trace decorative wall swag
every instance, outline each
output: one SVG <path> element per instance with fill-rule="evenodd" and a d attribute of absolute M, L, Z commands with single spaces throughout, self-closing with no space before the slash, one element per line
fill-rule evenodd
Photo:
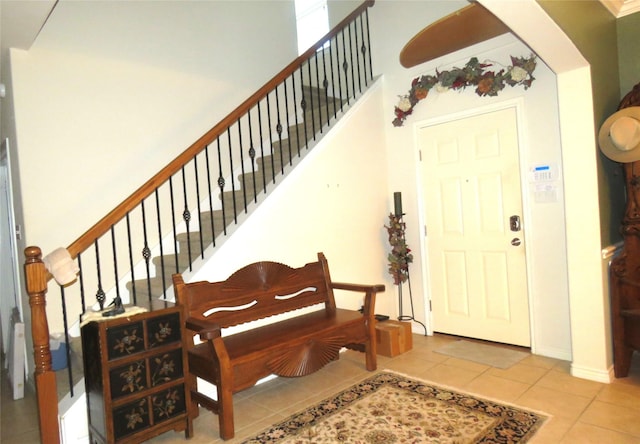
<path fill-rule="evenodd" d="M 395 127 L 402 126 L 407 117 L 412 114 L 414 108 L 419 101 L 427 97 L 430 90 L 434 88 L 438 92 L 445 92 L 451 89 L 460 90 L 470 86 L 475 86 L 475 92 L 480 96 L 495 96 L 507 85 L 512 86 L 523 85 L 526 91 L 535 79 L 532 74 L 536 66 L 536 57 L 532 55 L 527 58 L 511 56 L 512 65 L 501 69 L 497 72 L 488 68 L 499 64 L 492 62 L 480 63 L 476 57 L 471 58 L 463 68 L 454 67 L 449 71 L 436 71 L 436 75 L 424 75 L 413 80 L 408 94 L 401 96 L 399 101 L 394 110 L 395 118 L 392 123 Z"/>

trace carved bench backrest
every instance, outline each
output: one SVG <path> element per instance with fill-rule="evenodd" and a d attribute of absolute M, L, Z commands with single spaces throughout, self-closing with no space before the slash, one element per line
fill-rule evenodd
<path fill-rule="evenodd" d="M 299 268 L 293 268 L 280 263 L 268 261 L 257 262 L 246 266 L 233 273 L 226 281 L 210 282 L 203 281 L 177 285 L 177 301 L 184 306 L 188 317 L 207 320 L 216 323 L 223 328 L 261 319 L 274 315 L 322 303 L 330 310 L 336 307 L 326 260 L 322 253 L 318 253 L 318 262 L 311 263 Z"/>

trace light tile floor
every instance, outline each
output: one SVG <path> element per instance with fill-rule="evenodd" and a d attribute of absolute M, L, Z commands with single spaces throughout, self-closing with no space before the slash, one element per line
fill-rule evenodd
<path fill-rule="evenodd" d="M 569 362 L 531 355 L 510 368 L 504 370 L 442 355 L 433 350 L 459 338 L 442 335 L 426 336 L 414 335 L 413 349 L 394 358 L 379 357 L 378 369 L 387 369 L 473 393 L 485 397 L 548 413 L 553 416 L 531 442 L 535 444 L 559 443 L 568 444 L 604 443 L 609 444 L 640 443 L 640 364 L 636 353 L 631 376 L 606 384 L 581 379 L 569 376 Z M 236 438 L 227 443 L 238 442 L 306 407 L 337 392 L 370 375 L 364 368 L 362 354 L 350 351 L 342 354 L 340 360 L 330 364 L 319 372 L 302 378 L 288 379 L 278 378 L 235 395 Z M 33 394 L 19 401 L 11 401 L 8 384 L 3 375 L 0 441 L 4 444 L 21 443 L 35 443 L 39 442 Z M 192 444 L 219 443 L 217 417 L 201 408 L 201 414 L 195 421 L 195 436 L 187 442 Z M 149 441 L 155 443 L 184 443 L 184 434 L 170 431 Z"/>

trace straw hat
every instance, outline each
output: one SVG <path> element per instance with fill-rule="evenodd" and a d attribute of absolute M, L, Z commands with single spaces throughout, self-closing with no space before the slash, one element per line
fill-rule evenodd
<path fill-rule="evenodd" d="M 599 133 L 599 143 L 601 151 L 609 158 L 614 161 L 624 163 L 632 162 L 640 160 L 640 106 L 633 106 L 619 110 L 608 118 L 601 127 Z"/>

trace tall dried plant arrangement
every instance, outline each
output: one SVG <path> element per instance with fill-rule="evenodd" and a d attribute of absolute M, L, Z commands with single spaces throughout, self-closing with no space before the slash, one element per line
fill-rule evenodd
<path fill-rule="evenodd" d="M 405 234 L 406 224 L 402 221 L 402 217 L 389 213 L 389 225 L 384 225 L 388 233 L 388 237 L 391 250 L 388 255 L 388 270 L 393 278 L 395 286 L 403 283 L 408 279 L 409 271 L 409 265 L 413 260 L 413 256 L 410 249 L 407 245 L 405 238 Z"/>

